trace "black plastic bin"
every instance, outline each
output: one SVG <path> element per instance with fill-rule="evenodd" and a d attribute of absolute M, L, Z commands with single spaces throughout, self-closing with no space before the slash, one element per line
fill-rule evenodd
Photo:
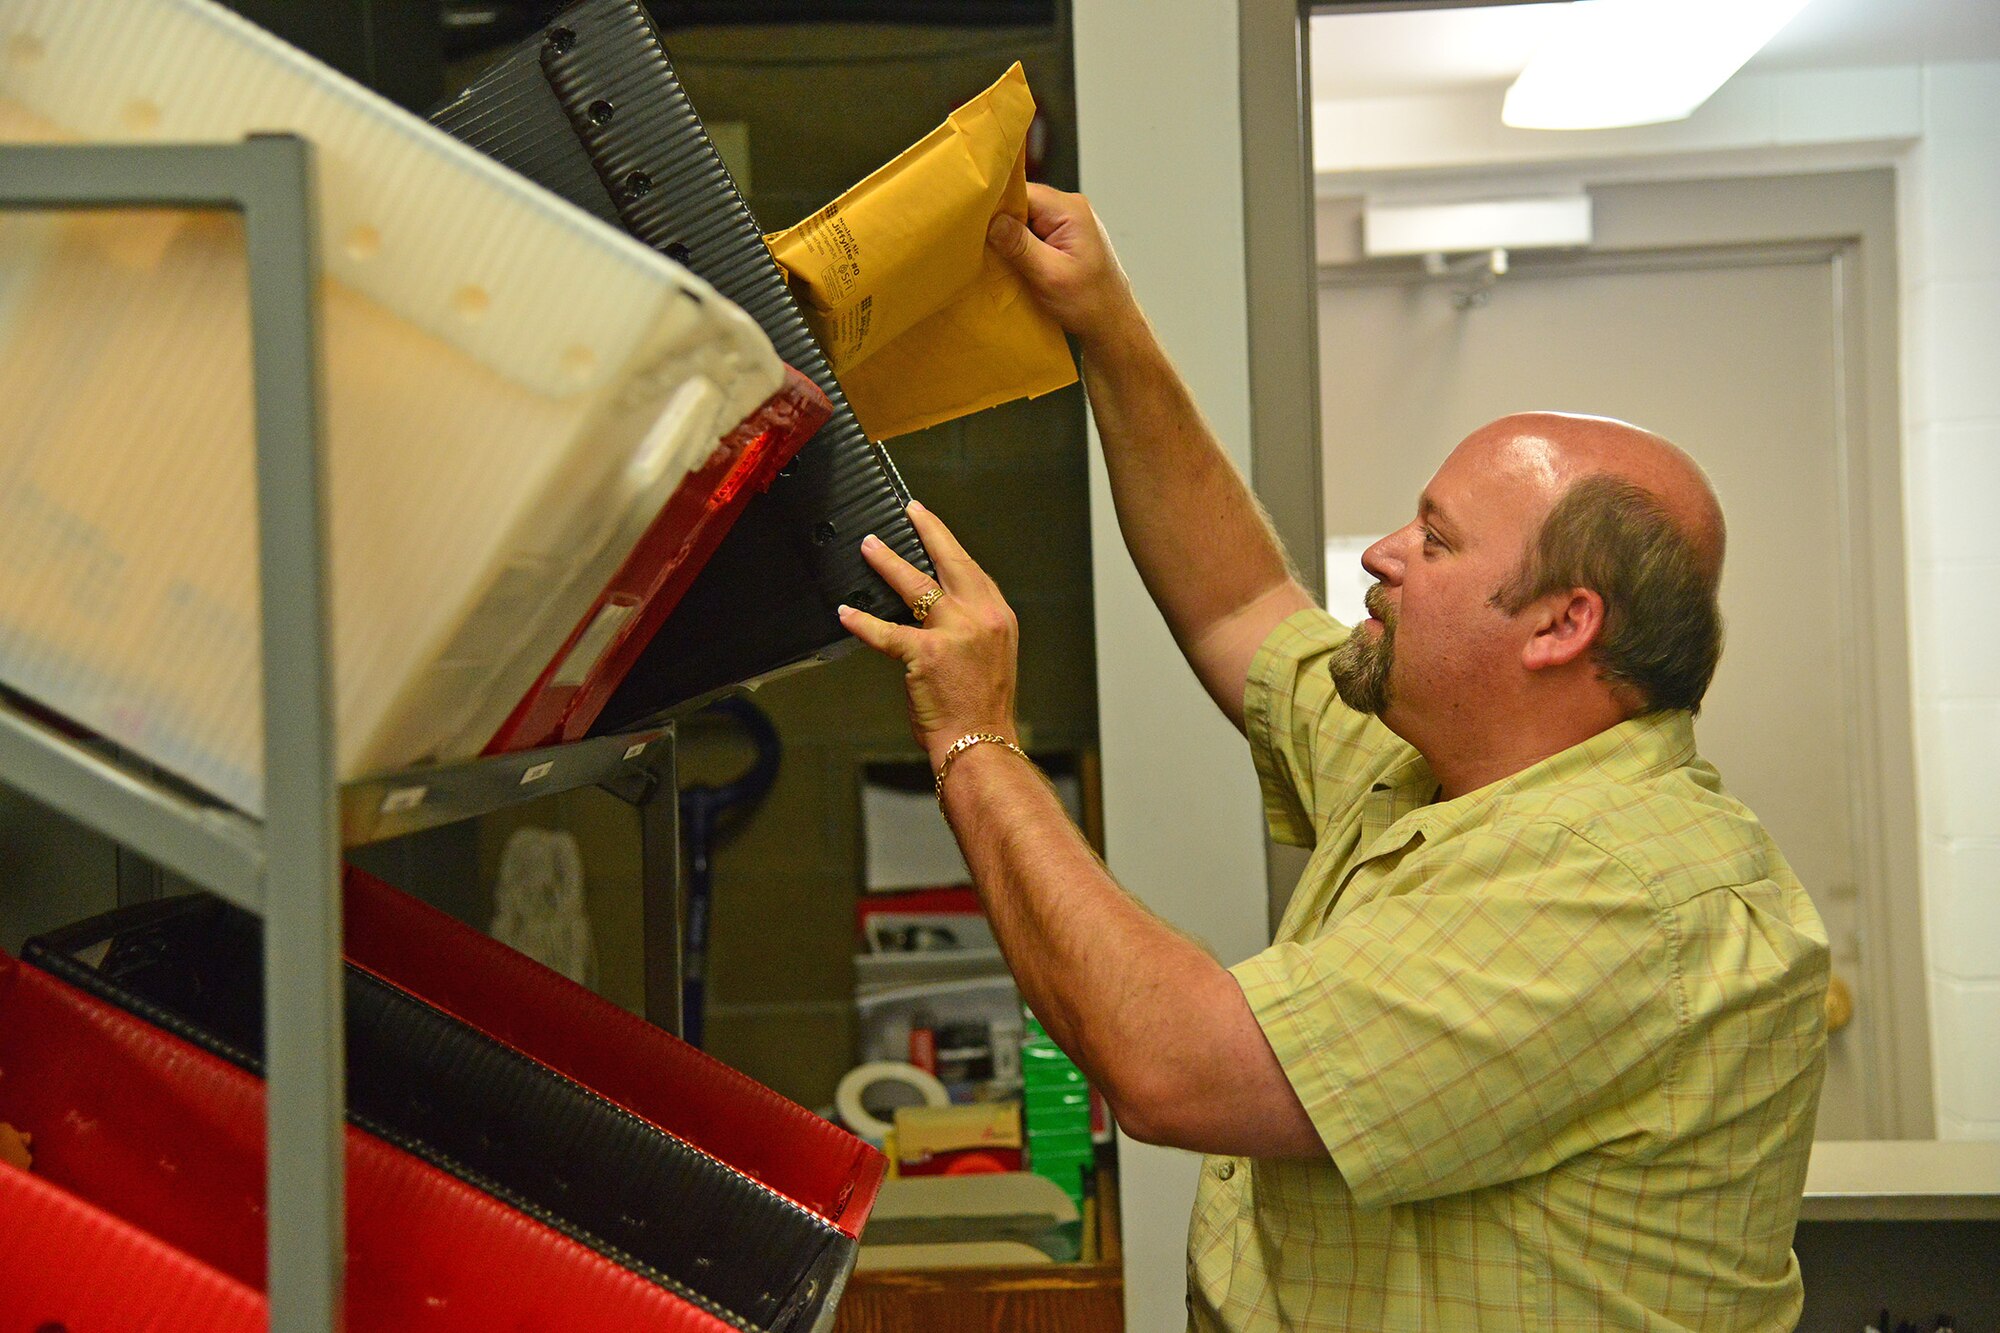
<path fill-rule="evenodd" d="M 909 608 L 860 558 L 859 541 L 871 532 L 927 573 L 933 569 L 904 510 L 911 497 L 885 451 L 865 436 L 733 181 L 679 82 L 657 29 L 637 0 L 578 0 L 538 35 L 506 52 L 469 87 L 431 114 L 435 124 L 533 181 L 626 230 L 696 273 L 760 323 L 783 359 L 814 381 L 834 403 L 834 414 L 765 494 L 753 500 L 601 713 L 593 734 L 614 734 L 643 725 L 679 704 L 853 644 L 834 614 L 842 602 L 909 624 Z"/>

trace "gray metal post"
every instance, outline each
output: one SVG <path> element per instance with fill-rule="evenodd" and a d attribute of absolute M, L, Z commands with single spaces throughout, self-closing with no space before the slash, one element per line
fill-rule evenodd
<path fill-rule="evenodd" d="M 12 709 L 0 708 L 0 767 L 58 806 L 239 903 L 264 911 L 266 929 L 268 1290 L 271 1328 L 279 1333 L 332 1333 L 341 1327 L 344 1266 L 344 1027 L 340 1001 L 340 893 L 318 408 L 317 243 L 310 147 L 296 137 L 271 135 L 240 144 L 149 146 L 0 146 L 0 207 L 224 207 L 244 213 L 248 249 L 258 469 L 261 588 L 278 592 L 263 599 L 266 816 L 260 838 L 240 815 L 195 806 L 80 748 Z"/>
<path fill-rule="evenodd" d="M 155 901 L 164 896 L 164 877 L 158 863 L 122 842 L 114 845 L 114 870 L 117 904 L 122 907 Z M 140 754 L 112 747 L 113 760 L 122 768 L 150 781 L 158 780 L 158 770 Z"/>
<path fill-rule="evenodd" d="M 268 1282 L 272 1331 L 340 1328 L 344 1267 L 344 1027 L 342 1014 L 338 794 L 334 782 L 333 719 L 320 402 L 315 189 L 309 144 L 294 136 L 256 136 L 243 146 L 245 213 L 250 272 L 262 598 L 266 880 L 264 910 L 266 987 Z"/>
<path fill-rule="evenodd" d="M 640 825 L 642 847 L 641 882 L 644 942 L 645 1018 L 677 1036 L 683 1032 L 682 997 L 682 927 L 681 857 L 678 822 L 677 735 L 671 731 L 658 743 L 667 751 L 651 769 L 651 781 L 644 795 L 634 801 Z"/>

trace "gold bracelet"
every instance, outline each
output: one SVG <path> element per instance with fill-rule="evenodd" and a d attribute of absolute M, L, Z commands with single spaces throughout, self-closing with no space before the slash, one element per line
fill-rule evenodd
<path fill-rule="evenodd" d="M 988 732 L 973 732 L 960 737 L 943 754 L 935 779 L 935 794 L 941 808 L 946 775 L 954 759 L 962 752 L 982 742 L 996 743 L 1026 760 L 1028 756 L 1020 747 L 1000 734 Z"/>

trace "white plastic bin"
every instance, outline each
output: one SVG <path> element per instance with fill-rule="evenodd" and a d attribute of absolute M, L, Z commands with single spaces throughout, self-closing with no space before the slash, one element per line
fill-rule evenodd
<path fill-rule="evenodd" d="M 234 140 L 254 131 L 297 131 L 317 147 L 337 775 L 345 779 L 473 752 L 519 701 L 683 476 L 782 382 L 783 366 L 755 323 L 687 271 L 206 0 L 0 0 L 0 140 L 170 142 Z M 262 808 L 260 660 L 246 273 L 239 219 L 226 213 L 0 214 L 0 679 L 253 813 Z"/>

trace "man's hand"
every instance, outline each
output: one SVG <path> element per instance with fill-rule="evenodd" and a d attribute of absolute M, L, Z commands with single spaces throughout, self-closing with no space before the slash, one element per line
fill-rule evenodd
<path fill-rule="evenodd" d="M 838 609 L 842 625 L 865 644 L 904 664 L 912 733 L 936 766 L 946 748 L 970 732 L 994 732 L 1016 742 L 1015 696 L 1018 642 L 1017 620 L 990 577 L 972 560 L 940 520 L 914 501 L 907 511 L 939 573 L 936 583 L 871 535 L 862 544 L 863 555 L 873 569 L 914 608 L 927 604 L 919 626 L 898 625 L 845 605 Z"/>
<path fill-rule="evenodd" d="M 1009 215 L 996 216 L 989 229 L 989 245 L 1018 272 L 1037 300 L 1068 332 L 1086 342 L 1110 336 L 1144 321 L 1127 279 L 1087 198 L 1031 182 L 1028 186 L 1029 213 L 1026 226 Z"/>

